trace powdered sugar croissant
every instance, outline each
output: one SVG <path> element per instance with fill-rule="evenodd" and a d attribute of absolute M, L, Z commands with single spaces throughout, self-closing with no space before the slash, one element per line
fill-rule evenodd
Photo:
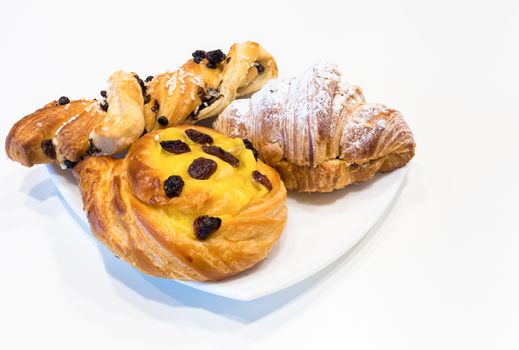
<path fill-rule="evenodd" d="M 198 120 L 218 115 L 234 98 L 247 95 L 258 90 L 268 80 L 277 76 L 277 67 L 274 58 L 258 44 L 253 42 L 233 44 L 227 56 L 221 50 L 207 51 L 196 50 L 192 58 L 176 71 L 149 77 L 144 81 L 134 73 L 119 71 L 110 76 L 107 90 L 102 91 L 103 99 L 70 101 L 66 96 L 52 102 L 22 119 L 13 126 L 6 140 L 6 152 L 10 158 L 26 166 L 50 162 L 55 159 L 64 167 L 71 167 L 88 155 L 109 155 L 118 153 L 126 149 L 145 132 L 183 123 L 193 123 Z"/>
<path fill-rule="evenodd" d="M 279 172 L 287 188 L 299 191 L 317 192 L 327 192 L 372 178 L 376 172 L 387 172 L 405 165 L 413 157 L 415 145 L 411 131 L 399 112 L 381 104 L 366 103 L 360 88 L 347 83 L 337 67 L 329 64 L 320 64 L 312 67 L 299 77 L 288 80 L 272 80 L 250 98 L 235 101 L 229 105 L 213 124 L 214 128 L 229 136 L 248 138 L 256 146 L 261 158 Z"/>

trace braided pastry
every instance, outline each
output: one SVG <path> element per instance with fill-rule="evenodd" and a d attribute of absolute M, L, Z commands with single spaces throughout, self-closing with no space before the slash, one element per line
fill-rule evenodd
<path fill-rule="evenodd" d="M 176 71 L 148 77 L 144 82 L 137 74 L 119 71 L 115 73 L 109 78 L 107 90 L 101 92 L 103 99 L 70 101 L 67 97 L 62 97 L 18 121 L 12 128 L 6 140 L 6 152 L 10 158 L 26 166 L 50 162 L 55 159 L 64 167 L 71 167 L 88 155 L 111 155 L 125 150 L 145 132 L 155 130 L 162 127 L 195 122 L 218 114 L 235 98 L 248 95 L 260 89 L 268 80 L 277 76 L 277 66 L 272 56 L 258 44 L 253 42 L 246 42 L 238 44 L 234 44 L 227 55 L 219 50 L 206 52 L 198 50 L 193 53 L 193 58 Z"/>
<path fill-rule="evenodd" d="M 400 113 L 383 105 L 366 103 L 360 88 L 346 83 L 337 67 L 329 64 L 321 64 L 312 67 L 300 77 L 288 80 L 272 80 L 249 99 L 238 100 L 231 103 L 213 124 L 214 128 L 231 137 L 241 137 L 250 139 L 257 148 L 261 158 L 279 172 L 287 188 L 299 191 L 317 192 L 327 192 L 372 178 L 376 172 L 387 172 L 403 166 L 413 157 L 415 146 L 412 133 Z"/>
<path fill-rule="evenodd" d="M 227 138 L 214 130 L 197 126 L 183 125 L 150 132 L 132 145 L 124 159 L 116 159 L 112 157 L 88 157 L 74 168 L 83 199 L 84 206 L 93 234 L 117 255 L 145 273 L 166 278 L 201 281 L 222 279 L 249 268 L 264 259 L 278 239 L 286 221 L 286 190 L 276 171 L 255 158 L 254 152 L 240 139 Z"/>

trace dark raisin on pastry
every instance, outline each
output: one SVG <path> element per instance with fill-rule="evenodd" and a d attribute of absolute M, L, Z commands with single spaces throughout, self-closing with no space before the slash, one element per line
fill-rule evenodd
<path fill-rule="evenodd" d="M 254 65 L 256 67 L 259 74 L 263 73 L 265 69 L 263 65 L 260 63 L 259 62 L 255 62 Z"/>
<path fill-rule="evenodd" d="M 193 129 L 186 129 L 185 133 L 192 141 L 201 144 L 211 144 L 213 143 L 213 139 L 211 136 Z"/>
<path fill-rule="evenodd" d="M 192 162 L 188 168 L 188 172 L 191 177 L 195 179 L 201 180 L 205 180 L 209 178 L 215 172 L 217 168 L 217 164 L 214 160 L 201 157 L 199 157 Z"/>
<path fill-rule="evenodd" d="M 206 52 L 203 50 L 196 50 L 192 53 L 193 61 L 198 64 L 205 58 L 206 58 Z"/>
<path fill-rule="evenodd" d="M 226 56 L 220 49 L 215 50 L 211 51 L 210 51 L 206 53 L 206 57 L 209 63 L 211 63 L 215 65 L 225 60 Z"/>
<path fill-rule="evenodd" d="M 63 162 L 64 166 L 69 169 L 74 167 L 78 162 L 76 162 L 65 159 Z"/>
<path fill-rule="evenodd" d="M 184 186 L 184 182 L 181 176 L 176 175 L 172 175 L 167 178 L 164 182 L 164 190 L 167 197 L 171 198 L 180 196 L 181 193 Z"/>
<path fill-rule="evenodd" d="M 56 154 L 55 149 L 53 144 L 52 139 L 46 139 L 41 141 L 41 147 L 44 154 L 51 159 L 56 159 Z"/>
<path fill-rule="evenodd" d="M 107 92 L 106 90 L 102 90 L 101 89 L 100 94 L 103 98 L 106 98 L 107 96 Z"/>
<path fill-rule="evenodd" d="M 157 113 L 159 112 L 160 107 L 157 101 L 155 101 L 155 102 L 151 109 L 152 112 Z"/>
<path fill-rule="evenodd" d="M 95 146 L 92 139 L 89 139 L 89 146 L 86 152 L 87 155 L 93 155 L 101 152 L 101 149 Z"/>
<path fill-rule="evenodd" d="M 239 160 L 230 153 L 217 146 L 207 146 L 205 145 L 201 147 L 205 153 L 212 155 L 219 158 L 234 167 L 238 167 L 239 165 Z"/>
<path fill-rule="evenodd" d="M 252 178 L 257 182 L 261 184 L 266 187 L 269 191 L 273 189 L 272 184 L 268 178 L 268 177 L 264 175 L 257 170 L 254 170 L 252 174 Z"/>
<path fill-rule="evenodd" d="M 144 104 L 146 104 L 150 102 L 151 97 L 150 95 L 146 95 L 144 98 Z"/>
<path fill-rule="evenodd" d="M 204 240 L 208 238 L 211 234 L 218 230 L 221 226 L 221 219 L 216 217 L 212 217 L 207 215 L 203 215 L 196 218 L 193 225 L 195 236 L 198 240 Z"/>
<path fill-rule="evenodd" d="M 256 160 L 258 159 L 258 152 L 255 148 L 251 141 L 245 138 L 244 140 L 243 138 L 243 142 L 246 148 L 247 149 L 251 150 Z"/>
<path fill-rule="evenodd" d="M 134 76 L 141 88 L 141 91 L 144 98 L 146 95 L 146 86 L 144 82 L 139 76 L 140 75 L 134 74 Z"/>
<path fill-rule="evenodd" d="M 102 110 L 106 112 L 108 110 L 109 106 L 107 101 L 104 101 L 100 103 L 100 106 Z"/>
<path fill-rule="evenodd" d="M 168 141 L 161 141 L 160 144 L 162 148 L 166 151 L 170 153 L 176 154 L 180 154 L 190 152 L 191 150 L 188 144 L 180 140 L 172 140 Z"/>
<path fill-rule="evenodd" d="M 150 82 L 153 78 L 153 76 L 149 75 L 151 76 L 148 76 L 145 80 L 145 82 Z"/>
<path fill-rule="evenodd" d="M 70 103 L 70 99 L 69 98 L 65 96 L 61 96 L 58 100 L 59 105 L 65 105 L 69 103 Z"/>
<path fill-rule="evenodd" d="M 160 124 L 162 126 L 166 126 L 170 123 L 169 122 L 168 118 L 164 116 L 160 116 L 157 120 L 158 124 Z"/>

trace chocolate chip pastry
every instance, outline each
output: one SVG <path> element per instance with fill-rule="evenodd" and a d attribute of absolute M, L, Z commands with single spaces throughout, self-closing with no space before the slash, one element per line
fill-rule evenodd
<path fill-rule="evenodd" d="M 174 279 L 203 281 L 223 279 L 251 267 L 266 257 L 282 233 L 287 217 L 285 188 L 276 171 L 256 158 L 254 151 L 247 142 L 238 138 L 228 138 L 214 130 L 197 126 L 182 125 L 150 132 L 135 142 L 124 159 L 103 156 L 86 158 L 74 168 L 83 200 L 84 206 L 93 234 L 115 254 L 147 274 Z"/>
<path fill-rule="evenodd" d="M 415 144 L 412 133 L 400 112 L 381 104 L 367 103 L 359 87 L 347 83 L 337 67 L 330 64 L 320 64 L 312 67 L 299 77 L 287 80 L 272 80 L 250 98 L 233 101 L 213 124 L 214 128 L 231 137 L 247 138 L 256 146 L 260 157 L 279 172 L 287 188 L 307 192 L 328 192 L 355 183 L 371 179 L 377 172 L 387 172 L 403 166 L 414 156 Z"/>
<path fill-rule="evenodd" d="M 17 122 L 12 128 L 6 139 L 6 153 L 12 159 L 26 166 L 56 161 L 64 168 L 71 168 L 87 155 L 106 155 L 115 154 L 125 150 L 144 133 L 168 126 L 174 126 L 183 123 L 192 123 L 218 114 L 235 98 L 248 95 L 260 89 L 268 80 L 277 76 L 277 67 L 274 58 L 258 44 L 253 42 L 246 42 L 233 45 L 227 55 L 220 50 L 207 51 L 197 50 L 192 54 L 192 58 L 176 71 L 148 77 L 143 81 L 137 74 L 120 71 L 113 74 L 109 79 L 107 89 L 102 91 L 100 100 L 70 100 L 65 96 L 48 104 Z"/>

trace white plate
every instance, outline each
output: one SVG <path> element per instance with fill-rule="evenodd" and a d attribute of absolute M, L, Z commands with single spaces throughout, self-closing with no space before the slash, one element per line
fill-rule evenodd
<path fill-rule="evenodd" d="M 238 300 L 253 300 L 281 290 L 307 278 L 329 265 L 353 247 L 377 222 L 398 195 L 407 171 L 407 167 L 386 174 L 378 175 L 374 180 L 358 185 L 351 186 L 346 189 L 323 194 L 289 193 L 287 204 L 288 208 L 288 221 L 284 232 L 278 244 L 271 252 L 268 258 L 251 269 L 224 281 L 207 283 L 185 282 L 178 282 L 206 292 Z M 53 165 L 46 165 L 52 180 L 59 192 L 79 218 L 87 223 L 86 217 L 82 209 L 82 202 L 76 182 L 70 170 L 64 171 Z"/>

